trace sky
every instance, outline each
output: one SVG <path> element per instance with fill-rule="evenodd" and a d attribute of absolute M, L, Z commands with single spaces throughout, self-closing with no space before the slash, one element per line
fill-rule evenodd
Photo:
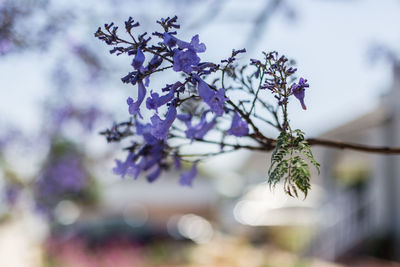
<path fill-rule="evenodd" d="M 368 52 L 374 44 L 384 44 L 400 53 L 400 1 L 392 0 L 379 1 L 369 0 L 337 1 L 305 0 L 303 1 L 287 1 L 287 5 L 295 11 L 296 17 L 294 21 L 288 19 L 285 12 L 277 12 L 270 19 L 267 25 L 260 33 L 260 38 L 242 59 L 243 63 L 252 57 L 261 57 L 261 51 L 276 50 L 297 62 L 299 75 L 308 79 L 310 86 L 306 92 L 307 111 L 303 111 L 295 100 L 290 105 L 291 124 L 296 128 L 301 128 L 310 136 L 316 136 L 345 122 L 374 109 L 379 102 L 379 96 L 388 91 L 391 81 L 391 70 L 389 64 L 372 64 L 368 58 Z M 10 121 L 28 131 L 38 128 L 40 120 L 40 103 L 47 98 L 52 89 L 48 80 L 48 68 L 53 60 L 40 54 L 15 55 L 0 59 L 0 77 L 2 84 L 0 91 L 0 107 L 1 121 Z M 187 39 L 199 32 L 201 42 L 207 43 L 207 51 L 201 59 L 218 61 L 230 54 L 232 48 L 240 49 L 245 46 L 254 21 L 264 4 L 264 0 L 241 1 L 237 0 L 227 0 L 219 14 L 211 19 L 202 19 L 207 12 L 207 5 L 201 5 L 199 1 L 180 1 L 183 6 L 185 2 L 194 6 L 185 8 L 187 13 L 181 16 L 182 29 L 188 28 L 180 36 Z M 137 1 L 135 8 L 127 8 L 122 4 L 112 12 L 97 2 L 95 7 L 102 16 L 86 19 L 87 24 L 76 35 L 76 39 L 89 34 L 89 40 L 99 46 L 99 52 L 111 58 L 103 44 L 92 38 L 96 19 L 104 23 L 112 20 L 121 23 L 128 15 L 142 17 L 145 21 L 153 17 L 153 21 L 162 16 L 180 14 L 179 4 L 166 1 Z M 57 5 L 75 5 L 83 11 L 91 7 L 88 1 L 59 1 Z M 116 80 L 113 84 L 119 84 L 119 79 Z M 213 1 L 203 1 L 208 4 Z M 161 2 L 164 8 L 159 8 Z"/>

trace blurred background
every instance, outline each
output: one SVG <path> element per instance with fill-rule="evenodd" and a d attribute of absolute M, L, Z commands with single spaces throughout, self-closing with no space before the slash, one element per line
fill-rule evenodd
<path fill-rule="evenodd" d="M 322 167 L 321 175 L 313 174 L 311 192 L 305 200 L 288 197 L 279 186 L 271 190 L 266 182 L 269 154 L 242 152 L 207 160 L 201 166 L 193 188 L 184 188 L 178 185 L 179 175 L 171 171 L 151 185 L 143 179 L 125 181 L 112 173 L 115 158 L 121 157 L 121 145 L 108 143 L 99 133 L 113 123 L 127 118 L 126 97 L 136 95 L 134 87 L 122 84 L 120 78 L 130 70 L 130 58 L 110 55 L 108 47 L 94 38 L 94 32 L 105 23 L 120 25 L 130 16 L 141 23 L 143 31 L 153 32 L 157 27 L 155 21 L 163 17 L 178 15 L 182 30 L 179 37 L 186 40 L 197 33 L 208 48 L 201 60 L 217 62 L 230 55 L 232 49 L 246 48 L 248 52 L 240 59 L 243 64 L 251 58 L 261 58 L 261 51 L 276 50 L 297 61 L 300 76 L 307 78 L 311 86 L 306 93 L 307 111 L 302 111 L 297 102 L 290 106 L 291 124 L 305 131 L 308 136 L 368 144 L 400 146 L 400 15 L 400 1 L 346 0 L 251 0 L 106 0 L 100 1 L 0 0 L 0 252 L 1 266 L 53 266 L 70 267 L 103 266 L 258 266 L 399 266 L 400 260 L 400 156 L 377 155 L 315 147 L 314 152 Z M 152 86 L 164 86 L 161 74 Z"/>

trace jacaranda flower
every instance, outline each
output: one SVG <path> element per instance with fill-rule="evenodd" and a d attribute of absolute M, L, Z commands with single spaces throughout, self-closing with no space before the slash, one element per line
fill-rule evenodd
<path fill-rule="evenodd" d="M 222 116 L 224 112 L 224 102 L 229 99 L 225 97 L 225 90 L 222 88 L 217 91 L 212 90 L 201 78 L 197 76 L 196 79 L 198 82 L 198 92 L 199 94 L 202 98 L 209 106 L 211 111 L 217 115 L 218 116 Z"/>
<path fill-rule="evenodd" d="M 247 135 L 249 131 L 248 125 L 246 121 L 242 119 L 238 113 L 236 112 L 235 112 L 233 117 L 231 126 L 229 130 L 228 129 L 227 134 L 233 135 L 239 137 L 241 137 Z"/>
<path fill-rule="evenodd" d="M 115 160 L 116 163 L 116 167 L 113 168 L 113 172 L 118 175 L 120 175 L 123 179 L 128 172 L 128 169 L 134 165 L 134 163 L 133 159 L 134 155 L 133 153 L 129 153 L 125 161 L 123 162 L 119 160 Z"/>
<path fill-rule="evenodd" d="M 131 97 L 130 96 L 127 100 L 127 104 L 129 105 L 129 112 L 131 115 L 135 115 L 137 114 L 141 117 L 139 118 L 143 118 L 140 112 L 140 106 L 144 99 L 146 94 L 146 89 L 142 81 L 138 81 L 138 98 L 136 102 L 135 103 Z"/>
<path fill-rule="evenodd" d="M 190 43 L 180 40 L 168 33 L 164 33 L 164 43 L 171 48 L 175 47 L 177 44 L 178 48 L 173 49 L 174 54 L 173 59 L 174 61 L 173 66 L 173 70 L 178 72 L 182 71 L 188 74 L 192 72 L 196 66 L 200 63 L 200 59 L 197 55 L 197 53 L 205 52 L 206 48 L 205 43 L 200 43 L 198 35 L 193 36 Z"/>
<path fill-rule="evenodd" d="M 200 59 L 197 55 L 195 51 L 191 50 L 184 50 L 174 49 L 174 54 L 173 58 L 174 62 L 173 66 L 173 70 L 177 72 L 182 71 L 188 74 L 192 72 L 194 70 L 193 67 L 200 63 Z"/>
<path fill-rule="evenodd" d="M 207 122 L 206 118 L 207 112 L 204 112 L 199 123 L 193 126 L 192 127 L 191 120 L 191 116 L 179 115 L 179 117 L 178 118 L 186 123 L 187 129 L 185 132 L 186 137 L 192 140 L 191 141 L 195 140 L 193 139 L 201 139 L 215 126 L 216 122 L 216 117 L 215 117 L 209 122 Z"/>
<path fill-rule="evenodd" d="M 193 181 L 197 174 L 197 163 L 194 163 L 189 171 L 185 172 L 181 175 L 180 182 L 179 180 L 180 185 L 185 186 L 192 186 Z"/>
<path fill-rule="evenodd" d="M 158 114 L 158 107 L 159 107 L 166 104 L 172 100 L 174 96 L 175 90 L 183 84 L 179 82 L 177 82 L 169 87 L 170 89 L 169 93 L 160 97 L 158 93 L 155 93 L 151 92 L 151 97 L 147 98 L 146 103 L 146 107 L 149 109 L 155 109 Z"/>
<path fill-rule="evenodd" d="M 135 56 L 132 62 L 132 67 L 133 65 L 134 69 L 138 70 L 143 64 L 145 60 L 145 56 L 141 50 L 142 49 L 138 48 Z"/>
<path fill-rule="evenodd" d="M 292 86 L 292 92 L 295 97 L 299 100 L 301 104 L 303 109 L 306 110 L 306 106 L 304 102 L 305 92 L 305 88 L 308 88 L 309 86 L 306 79 L 300 78 L 298 84 L 294 83 Z"/>
<path fill-rule="evenodd" d="M 176 45 L 181 49 L 187 49 L 192 50 L 197 53 L 201 53 L 206 51 L 206 47 L 204 43 L 200 43 L 199 39 L 199 35 L 197 35 L 193 36 L 190 43 L 180 40 L 169 33 L 165 32 L 164 35 L 164 44 L 170 47 L 171 48 L 175 47 Z"/>
<path fill-rule="evenodd" d="M 155 170 L 149 174 L 147 175 L 147 179 L 149 182 L 153 182 L 160 176 L 161 172 L 161 167 L 159 166 L 157 166 Z"/>
<path fill-rule="evenodd" d="M 136 121 L 136 131 L 137 135 L 141 135 L 147 144 L 152 145 L 153 145 L 160 141 L 152 135 L 151 132 L 151 128 L 152 128 L 150 123 L 144 124 L 139 123 L 141 122 Z"/>
<path fill-rule="evenodd" d="M 160 118 L 156 113 L 155 115 L 151 117 L 152 126 L 151 130 L 151 134 L 158 139 L 165 139 L 167 135 L 168 131 L 175 119 L 177 114 L 176 107 L 172 104 L 171 104 L 167 113 L 165 120 L 160 119 Z"/>

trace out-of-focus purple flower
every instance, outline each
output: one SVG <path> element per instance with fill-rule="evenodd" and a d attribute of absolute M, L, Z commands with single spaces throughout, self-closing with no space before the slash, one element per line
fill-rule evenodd
<path fill-rule="evenodd" d="M 181 163 L 181 159 L 178 155 L 174 155 L 173 160 L 174 165 L 175 169 L 179 169 L 177 170 L 181 169 L 182 165 Z"/>
<path fill-rule="evenodd" d="M 103 113 L 96 107 L 91 107 L 81 113 L 80 116 L 79 116 L 82 123 L 83 127 L 89 131 L 91 131 L 96 121 L 103 116 Z"/>
<path fill-rule="evenodd" d="M 75 192 L 79 191 L 87 185 L 87 176 L 82 167 L 80 163 L 81 158 L 70 156 L 65 156 L 59 160 L 48 166 L 43 175 L 43 183 L 46 183 L 49 187 L 53 186 L 56 191 L 61 193 L 62 192 L 70 191 Z M 53 193 L 57 193 L 54 190 Z"/>
<path fill-rule="evenodd" d="M 215 126 L 216 122 L 216 117 L 215 117 L 209 122 L 207 122 L 206 116 L 207 112 L 203 113 L 203 114 L 199 123 L 193 126 L 191 124 L 191 119 L 182 116 L 178 118 L 186 123 L 187 129 L 185 132 L 186 137 L 192 140 L 191 141 L 195 140 L 193 139 L 200 139 L 202 138 Z"/>
<path fill-rule="evenodd" d="M 18 198 L 19 195 L 22 189 L 22 187 L 14 184 L 8 184 L 10 185 L 6 185 L 5 194 L 5 200 L 8 204 L 12 206 L 13 205 L 17 202 Z"/>
<path fill-rule="evenodd" d="M 161 167 L 159 166 L 157 166 L 155 170 L 147 176 L 147 180 L 150 182 L 153 182 L 160 176 L 161 172 Z"/>
<path fill-rule="evenodd" d="M 300 78 L 298 84 L 294 83 L 292 86 L 292 92 L 295 97 L 299 100 L 301 104 L 303 109 L 306 110 L 306 106 L 304 102 L 305 92 L 305 88 L 308 88 L 309 86 L 306 79 Z"/>
<path fill-rule="evenodd" d="M 131 97 L 130 96 L 127 100 L 127 104 L 129 105 L 129 112 L 131 115 L 135 115 L 137 114 L 141 117 L 139 118 L 143 118 L 140 112 L 140 106 L 144 99 L 146 94 L 146 89 L 142 81 L 138 81 L 138 98 L 136 102 L 135 103 Z"/>
<path fill-rule="evenodd" d="M 160 165 L 160 163 L 163 157 L 164 144 L 163 141 L 157 141 L 159 142 L 155 144 L 144 149 L 145 152 L 143 158 L 145 159 L 142 165 L 142 170 L 147 171 L 156 165 Z"/>
<path fill-rule="evenodd" d="M 227 134 L 233 135 L 239 137 L 240 137 L 244 136 L 248 134 L 249 130 L 247 122 L 243 120 L 237 112 L 235 112 L 233 117 L 231 126 L 229 130 L 228 129 Z"/>
<path fill-rule="evenodd" d="M 135 70 L 137 70 L 141 67 L 142 67 L 145 60 L 145 56 L 141 49 L 139 48 L 138 48 L 135 56 L 132 62 L 132 65 Z"/>
<path fill-rule="evenodd" d="M 11 52 L 12 46 L 12 42 L 6 39 L 0 39 L 0 55 L 4 55 L 8 53 L 10 50 Z"/>
<path fill-rule="evenodd" d="M 114 174 L 120 175 L 123 179 L 125 177 L 128 172 L 128 170 L 129 168 L 134 166 L 134 160 L 133 162 L 134 156 L 134 154 L 133 153 L 129 153 L 125 161 L 123 162 L 119 160 L 115 160 L 116 164 L 116 168 L 115 166 L 113 169 Z"/>
<path fill-rule="evenodd" d="M 209 105 L 211 111 L 217 115 L 218 116 L 222 116 L 224 112 L 224 102 L 229 99 L 225 97 L 225 91 L 222 87 L 217 91 L 212 90 L 201 78 L 197 77 L 198 85 L 198 92 L 204 101 L 205 102 Z"/>
<path fill-rule="evenodd" d="M 191 187 L 194 179 L 197 175 L 197 163 L 194 163 L 189 171 L 185 172 L 181 175 L 179 183 L 183 186 L 187 186 Z"/>
<path fill-rule="evenodd" d="M 141 122 L 136 122 L 136 132 L 139 136 L 140 134 L 144 139 L 146 143 L 146 144 L 153 145 L 158 142 L 158 139 L 154 137 L 151 133 L 151 129 L 152 127 L 150 123 L 144 124 L 139 123 Z"/>
<path fill-rule="evenodd" d="M 176 107 L 172 104 L 171 104 L 167 113 L 165 120 L 160 119 L 160 118 L 156 113 L 155 115 L 151 117 L 152 126 L 151 130 L 151 134 L 155 137 L 161 140 L 166 138 L 168 131 L 175 119 L 177 114 L 176 109 Z"/>

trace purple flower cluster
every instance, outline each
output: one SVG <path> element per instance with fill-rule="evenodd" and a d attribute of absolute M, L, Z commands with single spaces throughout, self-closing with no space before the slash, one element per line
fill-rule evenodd
<path fill-rule="evenodd" d="M 264 80 L 264 84 L 259 88 L 270 90 L 275 96 L 278 101 L 279 105 L 281 105 L 288 102 L 289 95 L 294 95 L 300 102 L 303 109 L 306 110 L 306 107 L 304 102 L 305 92 L 305 88 L 308 88 L 307 80 L 303 78 L 300 78 L 298 83 L 294 83 L 289 86 L 287 85 L 287 81 L 289 77 L 296 73 L 297 69 L 288 65 L 288 60 L 285 56 L 281 56 L 275 51 L 264 55 L 266 62 L 264 65 L 260 60 L 251 59 L 251 65 L 257 66 L 257 70 L 254 76 L 258 76 L 261 70 L 264 69 L 267 76 L 268 77 Z"/>
<path fill-rule="evenodd" d="M 190 42 L 182 41 L 176 37 L 176 32 L 169 31 L 170 28 L 179 28 L 175 18 L 169 19 L 158 21 L 164 28 L 165 33 L 152 33 L 163 40 L 157 46 L 149 47 L 147 43 L 150 39 L 145 39 L 142 34 L 138 39 L 137 45 L 130 50 L 130 48 L 115 47 L 111 52 L 127 53 L 134 56 L 132 63 L 133 71 L 121 79 L 125 83 L 137 84 L 138 92 L 136 100 L 130 97 L 127 100 L 130 115 L 134 116 L 136 130 L 134 135 L 139 136 L 145 141 L 143 145 L 133 144 L 125 161 L 116 160 L 116 166 L 113 172 L 124 177 L 128 175 L 136 178 L 142 173 L 146 173 L 148 181 L 153 181 L 157 179 L 167 164 L 166 159 L 169 155 L 168 136 L 171 127 L 177 118 L 185 123 L 186 127 L 184 131 L 185 137 L 192 141 L 202 139 L 217 124 L 217 118 L 223 116 L 225 112 L 230 112 L 225 106 L 227 99 L 224 88 L 217 89 L 208 84 L 200 76 L 214 72 L 218 69 L 218 65 L 207 62 L 202 62 L 198 54 L 206 51 L 206 45 L 200 42 L 199 35 L 193 36 Z M 182 73 L 187 76 L 184 82 L 178 81 L 161 89 L 165 93 L 160 95 L 158 92 L 150 91 L 150 96 L 146 98 L 150 75 L 158 71 L 161 64 L 166 61 L 170 61 L 173 71 Z M 179 112 L 180 94 L 191 93 L 200 97 L 208 106 L 202 113 L 199 120 L 195 122 L 195 118 L 189 113 Z M 248 127 L 246 122 L 242 120 L 235 113 L 231 129 L 226 133 L 236 136 L 245 136 L 248 132 Z M 196 172 L 197 164 L 193 164 L 192 169 L 181 176 L 181 185 L 191 185 Z M 144 122 L 141 110 L 144 101 L 147 109 L 155 112 L 148 123 Z M 109 141 L 118 141 L 119 137 L 124 137 L 124 133 L 118 132 L 115 126 L 113 131 L 109 130 Z M 105 35 L 99 30 L 95 35 L 111 44 L 118 42 L 114 37 Z M 165 106 L 169 109 L 163 118 L 159 113 L 159 109 Z M 154 53 L 152 59 L 146 64 L 146 54 Z M 189 85 L 196 89 L 195 92 L 190 92 L 186 89 Z M 133 25 L 137 26 L 132 20 L 125 23 L 129 26 Z M 233 57 L 246 50 L 235 51 Z M 105 28 L 113 32 L 110 25 Z M 212 112 L 213 117 L 206 117 Z M 129 32 L 133 27 L 128 27 Z"/>
<path fill-rule="evenodd" d="M 156 21 L 163 28 L 163 32 L 155 32 L 148 38 L 146 32 L 135 37 L 131 31 L 140 25 L 130 18 L 125 24 L 125 28 L 132 38 L 132 41 L 125 41 L 117 36 L 117 27 L 105 24 L 106 34 L 100 27 L 94 35 L 114 47 L 110 52 L 118 55 L 125 54 L 132 57 L 132 71 L 122 78 L 122 82 L 137 86 L 137 99 L 129 97 L 127 101 L 129 112 L 132 117 L 129 122 L 113 126 L 111 130 L 104 131 L 108 141 L 119 141 L 123 138 L 133 136 L 132 146 L 126 148 L 129 152 L 125 160 L 116 160 L 115 173 L 124 177 L 128 175 L 138 179 L 140 174 L 145 174 L 150 182 L 155 181 L 167 167 L 173 165 L 179 170 L 181 158 L 179 146 L 171 146 L 169 142 L 170 138 L 181 138 L 191 141 L 206 141 L 207 134 L 216 129 L 223 132 L 222 139 L 227 136 L 252 138 L 256 135 L 250 133 L 249 124 L 257 135 L 258 142 L 262 142 L 261 134 L 251 120 L 258 95 L 260 89 L 268 89 L 274 94 L 281 106 L 286 106 L 289 97 L 293 95 L 298 98 L 304 109 L 304 89 L 309 86 L 304 79 L 290 86 L 287 85 L 288 77 L 295 73 L 296 69 L 289 66 L 287 58 L 275 52 L 265 54 L 265 61 L 252 59 L 250 65 L 256 66 L 256 71 L 244 79 L 245 67 L 237 71 L 236 57 L 247 50 L 233 50 L 231 56 L 217 64 L 202 61 L 199 54 L 206 52 L 206 45 L 200 42 L 199 34 L 194 35 L 189 42 L 179 39 L 176 31 L 179 27 L 176 17 Z M 181 80 L 167 85 L 159 91 L 151 90 L 147 93 L 152 75 L 171 68 L 174 72 L 181 74 Z M 226 96 L 231 89 L 239 89 L 233 85 L 225 86 L 223 77 L 228 77 L 240 84 L 243 92 L 245 87 L 254 97 L 253 101 L 242 99 L 236 104 Z M 180 185 L 191 186 L 197 172 L 198 158 L 195 158 L 190 170 L 181 174 Z M 221 117 L 229 118 L 231 127 L 216 127 L 221 120 Z M 253 78 L 260 80 L 257 94 L 251 87 Z M 150 113 L 148 121 L 141 111 L 144 105 Z M 222 72 L 222 78 L 214 78 L 217 72 Z M 158 42 L 150 44 L 150 39 L 156 37 Z M 244 103 L 252 103 L 252 105 L 247 111 Z M 278 129 L 287 129 L 277 121 Z M 225 145 L 221 141 L 221 152 Z"/>
<path fill-rule="evenodd" d="M 33 186 L 34 190 L 33 189 L 36 204 L 38 209 L 42 212 L 51 217 L 54 208 L 58 202 L 64 199 L 75 200 L 79 201 L 89 197 L 88 193 L 93 185 L 90 177 L 82 164 L 83 159 L 77 152 L 69 151 L 62 151 L 65 149 L 64 144 L 58 144 L 56 143 L 52 149 L 50 160 L 43 169 L 42 173 L 35 182 Z"/>
<path fill-rule="evenodd" d="M 206 51 L 206 47 L 204 43 L 200 43 L 198 35 L 193 36 L 190 43 L 182 41 L 178 39 L 171 34 L 165 31 L 164 36 L 164 44 L 170 48 L 174 48 L 176 45 L 178 48 L 173 49 L 173 62 L 174 60 L 173 66 L 173 70 L 177 72 L 184 71 L 187 75 L 194 71 L 197 66 L 200 62 L 200 58 L 198 57 L 197 53 L 201 53 Z"/>

